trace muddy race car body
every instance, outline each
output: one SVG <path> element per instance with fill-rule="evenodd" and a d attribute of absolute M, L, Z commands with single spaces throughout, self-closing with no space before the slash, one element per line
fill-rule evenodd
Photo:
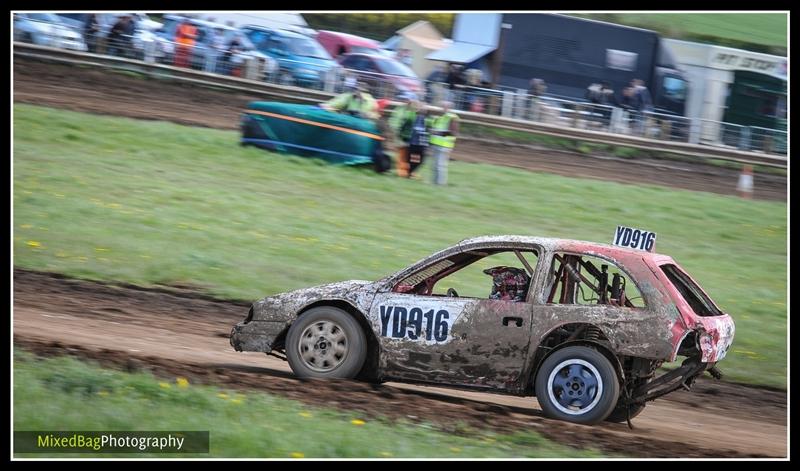
<path fill-rule="evenodd" d="M 231 343 L 235 350 L 264 352 L 287 359 L 293 371 L 300 377 L 341 378 L 426 383 L 481 389 L 516 395 L 535 395 L 546 415 L 579 423 L 628 420 L 641 411 L 647 401 L 689 385 L 706 370 L 718 377 L 715 364 L 726 356 L 734 335 L 734 323 L 670 257 L 641 250 L 580 241 L 519 236 L 489 236 L 465 240 L 378 281 L 346 281 L 269 296 L 254 303 L 245 320 L 232 328 Z M 462 273 L 499 259 L 515 261 L 482 270 L 487 289 L 472 295 L 461 295 L 449 285 Z M 659 375 L 659 366 L 685 356 L 681 366 Z"/>

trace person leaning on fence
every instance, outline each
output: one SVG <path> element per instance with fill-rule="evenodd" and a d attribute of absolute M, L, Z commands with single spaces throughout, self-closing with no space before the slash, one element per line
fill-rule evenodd
<path fill-rule="evenodd" d="M 84 39 L 87 45 L 88 52 L 93 53 L 97 52 L 97 37 L 100 31 L 100 26 L 96 14 L 89 14 L 84 25 Z"/>
<path fill-rule="evenodd" d="M 412 131 L 418 107 L 415 96 L 407 93 L 399 96 L 401 103 L 393 111 L 389 123 L 392 130 L 396 138 L 396 152 L 397 160 L 396 165 L 398 176 L 403 177 L 409 177 L 409 149 Z"/>
<path fill-rule="evenodd" d="M 452 102 L 446 101 L 441 102 L 441 113 L 431 120 L 430 133 L 430 149 L 434 160 L 433 169 L 433 183 L 440 185 L 447 185 L 447 168 L 450 154 L 454 148 L 459 128 L 459 117 L 451 111 Z"/>
<path fill-rule="evenodd" d="M 206 55 L 206 62 L 204 70 L 209 73 L 216 73 L 217 69 L 217 60 L 219 56 L 225 52 L 224 33 L 223 28 L 216 28 L 210 32 L 211 38 L 208 44 Z"/>
<path fill-rule="evenodd" d="M 129 47 L 126 37 L 130 29 L 131 19 L 129 15 L 121 15 L 111 28 L 108 37 L 108 52 L 110 55 L 121 56 L 127 56 L 126 47 Z"/>
<path fill-rule="evenodd" d="M 189 67 L 192 52 L 197 36 L 197 29 L 189 20 L 184 18 L 178 26 L 176 30 L 175 41 L 176 43 L 174 65 L 180 67 Z"/>
<path fill-rule="evenodd" d="M 358 83 L 356 87 L 348 90 L 319 106 L 330 111 L 339 112 L 362 118 L 374 120 L 378 120 L 377 105 L 376 100 L 368 93 L 366 84 Z"/>
<path fill-rule="evenodd" d="M 645 85 L 644 81 L 640 79 L 634 79 L 631 83 L 631 87 L 633 90 L 633 98 L 635 111 L 634 124 L 635 129 L 638 134 L 645 134 L 648 116 L 653 110 L 652 98 L 649 91 Z"/>
<path fill-rule="evenodd" d="M 547 88 L 544 80 L 538 78 L 534 78 L 529 82 L 528 99 L 528 119 L 536 121 L 540 119 L 541 112 L 540 111 L 540 102 L 541 98 L 545 93 Z"/>

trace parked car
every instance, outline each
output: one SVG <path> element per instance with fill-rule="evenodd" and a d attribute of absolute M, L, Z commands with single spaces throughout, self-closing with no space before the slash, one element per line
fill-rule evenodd
<path fill-rule="evenodd" d="M 213 72 L 228 74 L 235 71 L 242 66 L 247 59 L 251 58 L 263 63 L 263 74 L 259 79 L 267 79 L 277 72 L 278 66 L 277 61 L 260 52 L 242 31 L 227 25 L 191 18 L 190 22 L 196 27 L 198 36 L 192 49 L 190 63 L 192 68 L 199 70 L 204 70 L 210 57 L 212 39 L 219 29 L 223 32 L 222 42 L 226 50 L 235 38 L 241 44 L 237 52 L 229 55 L 221 51 L 217 51 Z M 164 62 L 172 64 L 174 60 L 175 46 L 175 35 L 179 24 L 183 21 L 184 17 L 177 15 L 164 15 L 164 26 L 156 32 L 166 52 Z"/>
<path fill-rule="evenodd" d="M 719 378 L 716 365 L 727 353 L 734 338 L 734 323 L 671 257 L 653 253 L 654 234 L 618 227 L 615 244 L 625 247 L 573 240 L 519 236 L 487 236 L 465 240 L 378 281 L 345 281 L 269 296 L 253 303 L 245 319 L 233 327 L 230 340 L 235 350 L 264 352 L 286 359 L 296 376 L 318 378 L 358 378 L 367 380 L 431 383 L 493 391 L 522 396 L 535 395 L 546 416 L 589 425 L 605 420 L 624 422 L 642 412 L 646 402 L 681 388 L 687 388 L 706 371 Z M 685 356 L 681 366 L 659 375 L 662 363 L 674 361 Z"/>
<path fill-rule="evenodd" d="M 259 26 L 247 25 L 242 30 L 259 51 L 277 60 L 279 67 L 279 83 L 290 85 L 296 84 L 305 87 L 322 88 L 330 74 L 337 74 L 340 68 L 328 53 L 315 39 L 296 32 L 283 30 L 275 30 Z"/>
<path fill-rule="evenodd" d="M 345 33 L 322 30 L 317 33 L 316 39 L 334 59 L 340 60 L 344 54 L 357 53 L 375 54 L 380 53 L 381 49 L 379 43 L 370 39 L 365 38 Z"/>
<path fill-rule="evenodd" d="M 55 47 L 80 51 L 87 51 L 87 46 L 83 39 L 82 34 L 63 22 L 58 16 L 50 13 L 14 13 L 13 19 L 14 35 L 14 40 L 45 46 Z"/>
<path fill-rule="evenodd" d="M 340 63 L 346 70 L 352 71 L 357 75 L 358 79 L 368 84 L 373 95 L 377 97 L 396 97 L 403 94 L 412 93 L 421 98 L 426 94 L 423 83 L 411 69 L 397 60 L 382 55 L 354 53 L 343 56 Z"/>
<path fill-rule="evenodd" d="M 121 16 L 126 15 L 131 16 L 134 22 L 134 34 L 131 38 L 132 51 L 126 51 L 129 57 L 137 59 L 144 59 L 148 51 L 156 61 L 164 57 L 165 52 L 155 33 L 163 24 L 150 19 L 145 13 L 99 13 L 95 15 L 100 29 L 97 34 L 97 40 L 100 47 L 98 52 L 107 52 L 108 48 L 107 40 L 111 29 Z M 85 31 L 85 27 L 89 17 L 90 13 L 64 13 L 57 15 L 61 20 L 83 35 Z"/>

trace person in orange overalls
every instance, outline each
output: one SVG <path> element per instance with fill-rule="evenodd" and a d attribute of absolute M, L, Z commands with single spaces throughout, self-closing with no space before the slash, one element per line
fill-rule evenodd
<path fill-rule="evenodd" d="M 186 19 L 184 19 L 178 26 L 176 30 L 176 46 L 174 64 L 179 67 L 190 67 L 190 62 L 191 52 L 197 37 L 197 28 Z"/>

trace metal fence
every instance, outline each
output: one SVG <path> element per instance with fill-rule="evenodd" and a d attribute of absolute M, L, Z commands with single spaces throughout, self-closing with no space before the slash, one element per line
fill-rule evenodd
<path fill-rule="evenodd" d="M 91 48 L 96 53 L 188 68 L 213 74 L 233 76 L 282 85 L 289 85 L 339 94 L 356 81 L 365 83 L 375 98 L 396 98 L 404 93 L 413 93 L 422 101 L 437 106 L 444 100 L 452 102 L 454 110 L 498 116 L 568 128 L 642 137 L 664 141 L 679 142 L 782 155 L 787 155 L 788 137 L 785 131 L 700 119 L 695 119 L 649 111 L 642 111 L 567 99 L 548 94 L 540 96 L 530 95 L 526 90 L 501 87 L 492 89 L 468 85 L 450 85 L 446 83 L 382 74 L 377 72 L 345 69 L 339 65 L 322 66 L 318 63 L 271 57 L 252 49 L 225 50 L 201 46 L 189 47 L 160 37 L 154 40 L 144 41 L 134 36 L 101 41 Z M 69 42 L 70 49 L 83 49 Z M 54 38 L 50 44 L 60 44 Z"/>

